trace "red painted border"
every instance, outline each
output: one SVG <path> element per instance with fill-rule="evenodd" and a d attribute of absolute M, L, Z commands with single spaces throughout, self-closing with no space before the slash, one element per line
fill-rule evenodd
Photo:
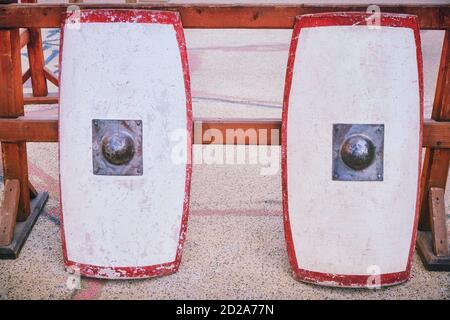
<path fill-rule="evenodd" d="M 286 75 L 282 119 L 282 195 L 285 236 L 288 254 L 294 277 L 298 280 L 308 282 L 327 285 L 333 283 L 333 285 L 347 287 L 366 287 L 371 275 L 349 275 L 324 273 L 311 271 L 299 268 L 293 241 L 289 217 L 288 203 L 287 174 L 287 124 L 290 92 L 292 83 L 292 78 L 298 39 L 301 34 L 301 29 L 314 27 L 360 25 L 365 26 L 371 14 L 351 12 L 353 13 L 329 13 L 305 15 L 297 17 L 293 32 L 290 48 Z M 422 145 L 423 117 L 423 87 L 422 60 L 418 20 L 417 16 L 382 13 L 380 17 L 381 22 L 381 26 L 398 27 L 409 28 L 413 29 L 416 45 L 420 98 L 420 132 L 419 145 Z M 414 247 L 416 239 L 419 210 L 420 178 L 421 174 L 422 150 L 423 149 L 419 148 L 418 178 L 415 217 L 407 266 L 405 271 L 380 275 L 382 286 L 394 285 L 408 280 L 410 276 Z"/>
<path fill-rule="evenodd" d="M 99 10 L 81 10 L 80 15 L 80 23 L 90 23 L 94 22 L 111 23 L 120 22 L 170 24 L 174 25 L 181 55 L 184 78 L 186 97 L 186 128 L 188 133 L 187 142 L 187 151 L 188 157 L 186 167 L 185 196 L 184 201 L 182 219 L 180 228 L 179 241 L 175 261 L 173 261 L 162 264 L 146 266 L 113 267 L 89 265 L 75 262 L 68 259 L 64 230 L 62 197 L 60 185 L 60 198 L 61 212 L 60 216 L 62 245 L 64 261 L 66 268 L 72 267 L 79 270 L 81 275 L 86 276 L 100 278 L 109 278 L 108 273 L 115 272 L 114 278 L 141 278 L 161 276 L 171 274 L 177 271 L 181 262 L 182 250 L 185 242 L 190 200 L 190 191 L 192 168 L 192 144 L 193 140 L 192 103 L 188 61 L 184 33 L 179 13 L 175 12 L 140 10 Z M 61 28 L 59 66 L 59 79 L 62 80 L 61 76 L 62 64 L 64 33 L 64 28 L 70 14 L 65 14 Z M 60 152 L 58 149 L 58 157 L 60 160 Z M 61 169 L 59 174 L 61 178 Z"/>

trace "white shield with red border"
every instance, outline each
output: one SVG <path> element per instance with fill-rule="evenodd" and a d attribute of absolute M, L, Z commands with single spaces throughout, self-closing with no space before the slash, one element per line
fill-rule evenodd
<path fill-rule="evenodd" d="M 61 191 L 63 253 L 66 267 L 79 270 L 80 275 L 103 278 L 137 278 L 157 276 L 173 273 L 178 269 L 185 237 L 189 203 L 191 171 L 192 117 L 189 75 L 185 42 L 179 13 L 142 10 L 80 10 L 74 23 L 68 16 L 61 27 L 59 152 Z M 172 151 L 175 147 L 183 151 L 176 155 Z"/>
<path fill-rule="evenodd" d="M 286 79 L 282 126 L 282 177 L 285 232 L 289 257 L 295 278 L 302 281 L 332 286 L 367 287 L 392 285 L 406 281 L 410 274 L 418 216 L 419 181 L 421 166 L 421 151 L 423 96 L 422 65 L 419 30 L 417 17 L 408 15 L 380 14 L 375 27 L 370 15 L 363 13 L 330 13 L 297 16 L 291 44 Z"/>

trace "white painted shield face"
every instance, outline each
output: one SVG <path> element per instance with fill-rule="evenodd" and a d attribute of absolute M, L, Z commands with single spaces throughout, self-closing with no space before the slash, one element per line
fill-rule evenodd
<path fill-rule="evenodd" d="M 66 266 L 80 269 L 81 275 L 110 278 L 133 278 L 163 275 L 176 271 L 179 265 L 186 226 L 189 201 L 190 172 L 191 108 L 189 81 L 183 32 L 178 14 L 174 13 L 139 10 L 82 10 L 76 29 L 69 24 L 63 26 L 61 67 L 60 106 L 60 166 L 64 253 Z M 142 171 L 134 176 L 109 175 L 96 175 L 93 166 L 93 119 L 126 120 L 140 120 L 142 128 Z M 173 159 L 171 149 L 180 144 L 186 146 L 183 159 Z M 174 132 L 186 132 L 180 140 L 172 140 Z"/>
<path fill-rule="evenodd" d="M 289 254 L 295 277 L 299 280 L 334 286 L 355 286 L 388 285 L 405 281 L 409 277 L 417 217 L 418 182 L 420 163 L 422 92 L 420 45 L 416 18 L 410 16 L 382 15 L 380 28 L 368 28 L 365 24 L 366 14 L 315 14 L 298 18 L 290 53 L 283 118 L 284 133 L 283 148 L 283 194 L 285 221 Z M 333 179 L 333 129 L 335 124 L 374 124 L 384 126 L 384 151 L 381 158 L 381 178 L 370 181 L 349 181 Z"/>

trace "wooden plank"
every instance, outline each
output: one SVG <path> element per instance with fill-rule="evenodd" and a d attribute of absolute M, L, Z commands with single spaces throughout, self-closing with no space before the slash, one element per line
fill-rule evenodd
<path fill-rule="evenodd" d="M 292 29 L 296 15 L 326 12 L 349 11 L 366 11 L 368 5 L 316 5 L 294 4 L 220 4 L 161 2 L 150 2 L 148 3 L 98 4 L 77 4 L 81 9 L 100 8 L 133 9 L 146 9 L 178 11 L 181 15 L 184 28 L 259 28 Z M 70 4 L 13 4 L 0 6 L 0 28 L 22 27 L 35 28 L 51 28 L 60 27 L 62 15 Z M 381 5 L 381 12 L 400 13 L 418 15 L 421 29 L 441 29 L 450 28 L 450 5 Z"/>
<path fill-rule="evenodd" d="M 194 122 L 194 144 L 225 144 L 248 145 L 280 145 L 281 120 L 277 119 L 196 119 Z"/>
<path fill-rule="evenodd" d="M 423 137 L 423 141 L 422 143 L 423 147 L 436 148 L 450 148 L 450 122 L 442 122 L 431 120 L 424 120 Z"/>
<path fill-rule="evenodd" d="M 431 229 L 433 236 L 433 244 L 434 252 L 436 256 L 449 256 L 449 247 L 447 233 L 447 228 L 445 207 L 445 203 L 444 199 L 445 195 L 445 189 L 441 188 L 434 188 L 430 188 L 429 201 L 430 212 L 431 216 Z"/>
<path fill-rule="evenodd" d="M 41 31 L 38 29 L 32 28 L 34 29 L 29 29 L 29 34 L 30 40 L 27 46 L 29 63 L 31 72 L 31 80 L 32 86 L 33 96 L 38 97 L 46 96 L 48 93 L 47 85 L 44 70 L 44 57 L 43 53 Z"/>
<path fill-rule="evenodd" d="M 450 158 L 450 149 L 427 149 L 425 153 L 424 163 L 422 171 L 421 182 L 421 193 L 420 198 L 421 204 L 419 226 L 420 230 L 428 231 L 431 230 L 430 222 L 431 218 L 429 210 L 428 199 L 429 191 L 431 187 L 441 188 L 445 189 L 449 170 Z M 432 113 L 432 119 L 438 121 L 450 121 L 450 29 L 445 32 L 444 38 L 435 95 Z"/>
<path fill-rule="evenodd" d="M 59 80 L 48 68 L 44 67 L 44 73 L 47 80 L 48 80 L 56 86 L 59 87 Z"/>
<path fill-rule="evenodd" d="M 256 131 L 257 140 L 250 144 L 268 145 L 266 144 L 279 145 L 280 138 L 278 134 L 281 132 L 281 120 L 277 119 L 218 119 L 198 118 L 194 120 L 194 144 L 216 144 L 220 141 L 211 141 L 210 137 L 210 133 L 205 135 L 205 132 L 210 129 L 217 130 L 226 138 L 227 134 L 226 130 L 232 130 L 236 131 L 230 133 L 234 136 L 228 141 L 224 138 L 222 144 L 249 144 L 249 132 L 245 130 L 251 129 Z M 0 118 L 0 141 L 13 142 L 58 142 L 58 119 L 56 115 L 52 116 L 43 116 L 39 115 L 28 115 L 12 119 L 8 118 Z M 438 148 L 450 148 L 450 122 L 439 122 L 427 119 L 424 123 L 424 134 L 423 147 L 435 146 Z M 267 142 L 263 139 L 267 136 Z M 274 135 L 272 140 L 271 132 Z"/>
<path fill-rule="evenodd" d="M 32 116 L 20 117 L 16 119 L 0 119 L 0 141 L 15 142 L 20 142 L 24 141 L 33 142 L 58 142 L 58 119 L 56 115 L 54 116 Z"/>
<path fill-rule="evenodd" d="M 4 197 L 2 205 L 0 209 L 0 246 L 6 246 L 10 244 L 13 239 L 19 203 L 20 187 L 19 181 L 15 179 L 11 180 L 5 180 L 4 193 Z"/>
<path fill-rule="evenodd" d="M 58 102 L 58 94 L 56 93 L 49 93 L 45 96 L 39 97 L 34 97 L 33 95 L 29 94 L 24 94 L 23 97 L 24 101 L 24 105 L 37 104 L 57 104 Z"/>
<path fill-rule="evenodd" d="M 261 145 L 270 144 L 275 145 L 279 144 L 280 138 L 278 135 L 281 131 L 281 120 L 277 119 L 197 119 L 194 120 L 194 144 L 257 144 Z M 424 121 L 423 140 L 423 147 L 450 148 L 450 122 L 439 122 L 431 120 Z M 226 137 L 226 130 L 236 130 L 236 136 L 230 141 L 226 141 L 226 139 L 222 142 L 217 140 L 212 142 L 209 135 L 212 133 L 207 133 L 207 130 L 216 130 L 215 133 L 220 132 L 224 138 Z M 271 139 L 270 135 L 266 143 L 263 139 L 258 139 L 249 143 L 249 129 L 256 131 L 257 138 L 261 135 L 264 139 L 265 134 L 271 130 L 278 130 L 272 132 L 276 135 L 276 139 Z"/>
<path fill-rule="evenodd" d="M 16 104 L 15 100 L 16 98 L 14 86 L 14 79 L 11 75 L 13 71 L 13 61 L 11 53 L 11 34 L 10 30 L 0 30 L 0 88 L 1 86 L 0 94 L 0 98 L 1 116 L 8 117 L 15 116 L 16 112 L 15 113 Z"/>
<path fill-rule="evenodd" d="M 21 59 L 20 34 L 20 29 L 11 29 L 10 32 L 11 49 L 12 69 L 10 74 L 12 83 L 12 92 L 11 92 L 13 99 L 14 107 L 11 111 L 10 116 L 18 116 L 23 115 L 24 111 L 23 106 L 23 91 Z"/>
<path fill-rule="evenodd" d="M 9 30 L 0 30 L 0 68 L 1 72 L 0 79 L 0 111 L 0 117 L 16 117 L 24 115 L 23 102 L 23 93 L 20 49 L 20 36 L 19 29 L 13 29 Z M 21 221 L 25 220 L 28 216 L 30 212 L 30 203 L 28 183 L 28 173 L 26 144 L 22 142 L 18 143 L 1 143 L 4 177 L 5 179 L 18 179 L 20 182 L 20 193 L 19 210 L 17 219 Z"/>

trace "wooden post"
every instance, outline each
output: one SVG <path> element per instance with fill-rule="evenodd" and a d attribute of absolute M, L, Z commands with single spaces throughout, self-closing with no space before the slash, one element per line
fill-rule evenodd
<path fill-rule="evenodd" d="M 31 79 L 32 86 L 33 96 L 40 97 L 46 96 L 48 93 L 48 89 L 46 81 L 46 76 L 44 70 L 45 63 L 43 51 L 42 42 L 41 30 L 37 28 L 28 28 L 29 40 L 27 46 L 29 63 Z M 36 3 L 36 0 L 22 0 L 21 3 Z"/>
<path fill-rule="evenodd" d="M 20 48 L 20 38 L 19 29 L 1 29 L 0 35 L 0 117 L 16 118 L 24 114 Z M 30 212 L 30 195 L 28 183 L 27 153 L 25 142 L 11 143 L 8 142 L 1 145 L 3 160 L 3 168 L 5 181 L 9 179 L 17 179 L 20 183 L 20 189 L 19 210 L 17 220 L 22 221 L 26 220 Z"/>
<path fill-rule="evenodd" d="M 431 188 L 429 196 L 429 202 L 431 218 L 431 229 L 433 237 L 433 248 L 436 256 L 449 256 L 449 250 L 448 239 L 444 198 L 445 190 L 441 188 Z"/>

